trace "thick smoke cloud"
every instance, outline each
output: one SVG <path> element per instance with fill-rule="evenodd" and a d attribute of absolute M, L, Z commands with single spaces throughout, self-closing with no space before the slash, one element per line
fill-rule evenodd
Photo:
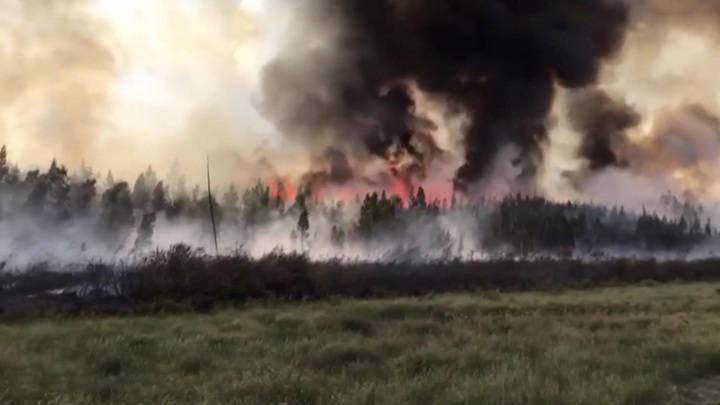
<path fill-rule="evenodd" d="M 705 200 L 713 191 L 717 171 L 720 167 L 720 118 L 701 105 L 691 104 L 658 112 L 653 116 L 648 129 L 637 128 L 641 118 L 634 109 L 623 102 L 614 100 L 600 90 L 591 90 L 571 95 L 567 114 L 574 128 L 580 135 L 581 142 L 578 151 L 585 164 L 578 170 L 565 174 L 571 183 L 582 192 L 586 191 L 586 185 L 599 183 L 596 177 L 613 177 L 616 189 L 619 182 L 634 183 L 640 178 L 655 182 L 654 194 L 659 194 L 668 187 L 692 200 Z M 617 178 L 623 171 L 627 177 Z"/>
<path fill-rule="evenodd" d="M 307 0 L 300 3 L 295 37 L 284 53 L 264 69 L 262 111 L 284 133 L 297 135 L 314 144 L 330 143 L 361 158 L 374 155 L 386 159 L 400 155 L 413 161 L 412 166 L 427 165 L 425 152 L 417 146 L 415 103 L 408 89 L 410 84 L 433 97 L 442 99 L 458 113 L 469 115 L 469 123 L 464 132 L 465 162 L 456 173 L 455 186 L 463 191 L 487 174 L 496 153 L 509 143 L 521 149 L 523 174 L 532 178 L 542 157 L 541 147 L 547 136 L 546 120 L 553 101 L 554 86 L 579 87 L 594 83 L 602 63 L 621 46 L 629 16 L 626 4 L 609 0 L 540 2 L 533 0 L 452 1 L 348 0 L 337 1 Z"/>
<path fill-rule="evenodd" d="M 83 163 L 104 174 L 111 169 L 116 176 L 131 177 L 152 163 L 164 175 L 176 160 L 191 182 L 202 181 L 205 155 L 210 155 L 217 181 L 250 184 L 260 176 L 265 176 L 253 151 L 263 146 L 265 156 L 287 163 L 275 165 L 287 172 L 305 164 L 284 158 L 295 152 L 285 145 L 280 149 L 270 127 L 253 108 L 251 97 L 261 66 L 274 55 L 276 38 L 283 29 L 283 0 L 250 1 L 222 0 L 0 0 L 0 145 L 6 144 L 22 168 L 44 168 L 54 158 L 76 168 Z"/>
<path fill-rule="evenodd" d="M 650 136 L 630 144 L 622 151 L 631 163 L 631 169 L 638 173 L 654 175 L 663 173 L 673 176 L 682 182 L 686 195 L 698 199 L 704 198 L 710 192 L 717 179 L 716 173 L 720 167 L 720 119 L 700 105 L 689 105 L 682 108 L 661 113 L 655 122 Z"/>
<path fill-rule="evenodd" d="M 342 152 L 332 148 L 328 148 L 322 157 L 317 163 L 319 167 L 305 174 L 300 182 L 303 193 L 314 194 L 315 190 L 321 189 L 329 184 L 342 185 L 351 181 L 354 177 L 354 171 L 350 164 L 346 155 Z"/>
<path fill-rule="evenodd" d="M 683 1 L 665 0 L 643 0 L 641 1 L 626 1 L 634 6 L 635 20 L 641 24 L 650 24 L 654 32 L 661 33 L 670 27 L 710 34 L 720 34 L 720 29 L 717 24 L 720 20 L 720 3 L 715 0 L 687 0 Z"/>
<path fill-rule="evenodd" d="M 107 112 L 110 84 L 116 69 L 115 57 L 101 40 L 104 30 L 86 9 L 87 0 L 39 0 L 15 1 L 9 0 L 0 5 L 0 114 L 0 140 L 4 141 L 23 136 L 25 150 L 46 150 L 79 161 L 102 133 L 103 117 Z"/>
<path fill-rule="evenodd" d="M 717 200 L 720 193 L 713 175 L 720 167 L 720 160 L 717 152 L 718 136 L 716 121 L 720 107 L 717 96 L 717 72 L 720 66 L 717 50 L 720 16 L 720 2 L 700 0 L 679 1 L 663 0 L 625 1 L 630 11 L 624 46 L 611 63 L 605 64 L 596 85 L 586 89 L 564 92 L 554 112 L 562 116 L 563 125 L 553 133 L 552 157 L 554 166 L 545 167 L 547 173 L 554 170 L 561 173 L 548 176 L 545 182 L 558 189 L 569 186 L 568 198 L 596 198 L 597 194 L 588 192 L 591 188 L 626 203 L 620 190 L 647 190 L 645 204 L 651 195 L 658 195 L 667 190 L 709 203 Z M 563 151 L 563 145 L 572 145 Z"/>
<path fill-rule="evenodd" d="M 42 168 L 54 157 L 76 169 L 83 162 L 97 171 L 127 178 L 151 164 L 164 175 L 176 160 L 190 183 L 203 182 L 205 155 L 210 155 L 215 182 L 248 186 L 261 179 L 281 179 L 289 188 L 318 190 L 320 195 L 350 196 L 379 188 L 404 196 L 422 184 L 431 194 L 450 198 L 452 185 L 479 195 L 535 191 L 556 199 L 581 195 L 583 182 L 606 170 L 632 172 L 633 176 L 655 177 L 662 171 L 685 189 L 718 199 L 720 189 L 711 178 L 716 164 L 701 149 L 708 131 L 692 110 L 714 115 L 720 111 L 716 84 L 720 61 L 717 50 L 720 3 L 713 0 L 557 0 L 544 2 L 525 0 L 376 0 L 157 0 L 9 0 L 0 2 L 0 139 L 23 169 Z M 555 142 L 559 120 L 564 142 Z M 653 161 L 672 165 L 659 170 Z M 697 155 L 694 161 L 679 157 Z"/>
<path fill-rule="evenodd" d="M 628 141 L 627 136 L 627 131 L 637 126 L 641 122 L 641 117 L 633 108 L 622 101 L 615 100 L 602 90 L 596 89 L 589 89 L 572 94 L 570 100 L 567 113 L 572 126 L 581 136 L 579 151 L 579 156 L 587 161 L 587 169 L 594 171 L 614 166 L 626 166 L 627 162 L 623 157 L 618 155 L 618 148 L 622 148 Z"/>

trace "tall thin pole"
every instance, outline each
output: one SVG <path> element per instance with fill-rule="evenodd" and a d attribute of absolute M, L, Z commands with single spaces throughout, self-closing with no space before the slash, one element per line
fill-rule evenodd
<path fill-rule="evenodd" d="M 210 165 L 209 156 L 207 156 L 207 176 L 208 196 L 208 200 L 210 216 L 212 227 L 214 239 L 214 244 L 216 252 L 216 255 L 219 255 L 218 238 L 213 200 L 211 188 L 210 171 Z"/>

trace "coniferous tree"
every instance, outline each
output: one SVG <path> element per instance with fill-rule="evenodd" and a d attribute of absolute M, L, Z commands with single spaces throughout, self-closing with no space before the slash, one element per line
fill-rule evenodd
<path fill-rule="evenodd" d="M 152 247 L 152 240 L 154 233 L 154 227 L 156 219 L 156 214 L 153 212 L 149 212 L 144 214 L 141 220 L 138 230 L 138 235 L 135 242 L 134 247 L 135 251 L 139 252 L 148 249 Z"/>
<path fill-rule="evenodd" d="M 13 165 L 9 170 L 8 174 L 5 176 L 4 180 L 5 184 L 9 185 L 10 186 L 17 186 L 20 182 L 21 173 L 19 168 L 15 165 Z"/>
<path fill-rule="evenodd" d="M 411 204 L 412 208 L 425 209 L 427 208 L 427 200 L 424 188 L 420 186 L 417 191 L 417 193 L 411 200 Z"/>
<path fill-rule="evenodd" d="M 239 218 L 239 207 L 240 197 L 238 193 L 237 189 L 234 184 L 231 184 L 228 189 L 223 196 L 223 209 L 226 214 L 226 218 L 232 225 L 237 225 Z"/>
<path fill-rule="evenodd" d="M 0 183 L 4 182 L 10 171 L 10 170 L 7 159 L 7 150 L 5 145 L 4 144 L 0 150 Z"/>
<path fill-rule="evenodd" d="M 57 220 L 64 220 L 69 219 L 70 215 L 69 196 L 70 188 L 67 169 L 53 160 L 51 166 L 45 174 L 41 175 L 37 172 L 29 172 L 27 180 L 31 188 L 26 205 L 31 212 L 36 215 L 40 215 L 44 214 Z"/>
<path fill-rule="evenodd" d="M 179 163 L 175 161 L 170 177 L 170 192 L 171 200 L 167 205 L 166 212 L 166 216 L 169 220 L 173 221 L 178 219 L 186 213 L 191 205 L 191 201 L 187 186 L 185 177 L 179 174 Z"/>
<path fill-rule="evenodd" d="M 158 177 L 151 164 L 147 169 L 144 174 L 144 179 L 148 190 L 154 190 L 156 186 L 159 181 Z"/>
<path fill-rule="evenodd" d="M 148 185 L 145 175 L 145 173 L 140 174 L 135 182 L 132 193 L 132 200 L 134 208 L 138 210 L 143 211 L 147 209 L 150 202 L 151 196 L 151 190 Z"/>
<path fill-rule="evenodd" d="M 108 190 L 114 187 L 116 183 L 114 177 L 112 173 L 112 171 L 108 171 L 105 180 L 103 187 L 104 185 L 104 190 Z"/>
<path fill-rule="evenodd" d="M 345 241 L 345 237 L 346 239 L 345 233 L 341 227 L 334 224 L 331 229 L 331 242 L 335 248 L 340 249 L 344 248 Z"/>
<path fill-rule="evenodd" d="M 180 218 L 187 210 L 190 205 L 190 200 L 184 180 L 183 178 L 175 185 L 175 192 L 170 203 L 166 206 L 166 216 L 169 220 L 174 221 Z"/>
<path fill-rule="evenodd" d="M 270 219 L 270 193 L 269 188 L 265 186 L 260 180 L 255 186 L 245 191 L 242 198 L 242 211 L 243 221 L 245 225 L 250 227 L 261 224 Z"/>
<path fill-rule="evenodd" d="M 200 198 L 201 191 L 199 185 L 195 185 L 192 190 L 191 193 L 190 202 L 193 207 L 197 206 Z"/>
<path fill-rule="evenodd" d="M 26 208 L 34 215 L 41 215 L 45 207 L 47 196 L 49 192 L 49 186 L 47 182 L 39 178 L 34 177 L 35 172 L 29 172 L 25 184 L 32 189 L 31 190 L 26 201 Z"/>
<path fill-rule="evenodd" d="M 155 187 L 152 194 L 152 200 L 151 202 L 152 212 L 157 213 L 163 211 L 167 208 L 167 204 L 166 191 L 164 184 L 161 180 Z"/>
<path fill-rule="evenodd" d="M 92 178 L 79 183 L 75 183 L 71 185 L 70 198 L 73 213 L 77 216 L 84 217 L 90 215 L 90 209 L 97 194 L 96 185 L 96 180 Z"/>
<path fill-rule="evenodd" d="M 226 209 L 231 211 L 235 211 L 237 209 L 240 198 L 237 189 L 232 183 L 226 192 L 223 197 L 223 204 Z"/>
<path fill-rule="evenodd" d="M 95 178 L 92 170 L 83 159 L 80 166 L 76 172 L 73 177 L 73 181 L 80 183 Z"/>
<path fill-rule="evenodd" d="M 304 251 L 305 242 L 309 235 L 309 230 L 310 226 L 309 219 L 309 213 L 305 207 L 300 214 L 297 226 L 298 236 L 301 242 L 301 246 Z"/>
<path fill-rule="evenodd" d="M 62 165 L 58 165 L 54 160 L 46 176 L 51 189 L 51 198 L 54 199 L 50 202 L 57 207 L 60 206 L 64 206 L 67 200 L 70 185 L 70 182 L 67 169 Z M 63 210 L 66 207 L 62 207 Z"/>
<path fill-rule="evenodd" d="M 133 209 L 133 203 L 128 182 L 119 182 L 112 188 L 103 193 L 101 204 L 101 220 L 105 230 L 113 232 L 132 226 L 134 222 Z"/>
<path fill-rule="evenodd" d="M 302 211 L 307 210 L 307 194 L 302 190 L 297 193 L 292 209 L 293 211 L 298 213 L 302 213 Z"/>

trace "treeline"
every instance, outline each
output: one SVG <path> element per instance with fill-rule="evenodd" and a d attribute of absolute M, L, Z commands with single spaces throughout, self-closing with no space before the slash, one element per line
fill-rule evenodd
<path fill-rule="evenodd" d="M 654 250 L 669 250 L 686 249 L 713 237 L 715 233 L 710 218 L 704 218 L 704 211 L 702 207 L 684 203 L 669 195 L 662 196 L 661 202 L 668 213 L 662 216 L 656 213 L 649 213 L 644 208 L 640 214 L 627 213 L 623 206 L 609 207 L 586 204 L 552 202 L 538 197 L 517 196 L 505 198 L 490 215 L 490 244 L 506 243 L 516 251 L 527 253 L 532 251 L 583 249 L 590 250 L 605 247 L 619 247 Z"/>
<path fill-rule="evenodd" d="M 630 212 L 621 206 L 609 207 L 591 204 L 553 202 L 541 197 L 516 195 L 499 200 L 440 198 L 429 197 L 421 186 L 413 191 L 407 201 L 383 191 L 356 197 L 353 201 L 319 201 L 301 190 L 290 202 L 284 195 L 281 183 L 273 187 L 260 181 L 244 191 L 233 185 L 210 196 L 198 186 L 189 188 L 181 176 L 167 182 L 160 179 L 151 166 L 132 182 L 117 180 L 108 172 L 103 181 L 86 166 L 71 175 L 67 168 L 54 160 L 44 172 L 37 170 L 23 172 L 9 162 L 5 146 L 0 151 L 0 224 L 18 218 L 27 218 L 44 223 L 48 228 L 70 226 L 79 222 L 90 225 L 94 233 L 88 240 L 97 240 L 110 245 L 130 244 L 135 251 L 152 249 L 156 223 L 160 217 L 168 223 L 193 223 L 203 232 L 210 232 L 209 205 L 213 206 L 221 233 L 251 237 L 268 225 L 281 221 L 292 224 L 289 234 L 301 250 L 310 249 L 315 241 L 323 237 L 339 252 L 360 245 L 382 245 L 389 241 L 410 241 L 422 239 L 425 246 L 444 252 L 443 257 L 455 257 L 467 250 L 470 242 L 477 251 L 529 255 L 537 253 L 572 254 L 580 249 L 589 252 L 610 248 L 682 251 L 715 238 L 715 231 L 702 206 L 686 203 L 668 194 L 660 198 L 663 214 L 648 211 Z M 450 229 L 443 218 L 457 217 L 464 230 Z M 129 234 L 137 235 L 131 242 L 126 239 Z"/>

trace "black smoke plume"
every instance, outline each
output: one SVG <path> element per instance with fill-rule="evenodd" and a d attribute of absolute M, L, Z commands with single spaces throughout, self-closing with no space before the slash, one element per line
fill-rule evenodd
<path fill-rule="evenodd" d="M 328 148 L 319 160 L 319 164 L 322 166 L 303 175 L 300 184 L 301 191 L 307 194 L 312 195 L 314 191 L 329 184 L 341 185 L 351 181 L 354 177 L 354 173 L 346 155 L 342 152 L 332 148 Z"/>
<path fill-rule="evenodd" d="M 627 131 L 637 126 L 641 120 L 639 113 L 623 101 L 615 100 L 602 90 L 596 89 L 590 89 L 577 92 L 572 95 L 568 107 L 568 116 L 573 129 L 582 136 L 579 151 L 580 156 L 586 160 L 590 171 L 595 171 L 613 166 L 624 166 L 628 163 L 617 153 L 627 141 Z"/>
<path fill-rule="evenodd" d="M 294 39 L 283 54 L 264 69 L 262 110 L 282 132 L 304 137 L 307 142 L 325 142 L 360 159 L 373 155 L 385 158 L 399 154 L 409 157 L 422 166 L 429 163 L 425 152 L 417 147 L 416 136 L 418 115 L 408 86 L 415 86 L 424 93 L 443 101 L 454 110 L 471 118 L 464 134 L 465 162 L 457 171 L 454 185 L 462 191 L 486 174 L 497 152 L 506 144 L 515 144 L 522 152 L 523 172 L 531 178 L 542 158 L 541 147 L 547 136 L 546 121 L 553 100 L 555 84 L 572 88 L 585 86 L 596 81 L 602 62 L 611 56 L 622 44 L 629 14 L 626 3 L 612 0 L 320 0 L 301 0 L 293 35 Z"/>

